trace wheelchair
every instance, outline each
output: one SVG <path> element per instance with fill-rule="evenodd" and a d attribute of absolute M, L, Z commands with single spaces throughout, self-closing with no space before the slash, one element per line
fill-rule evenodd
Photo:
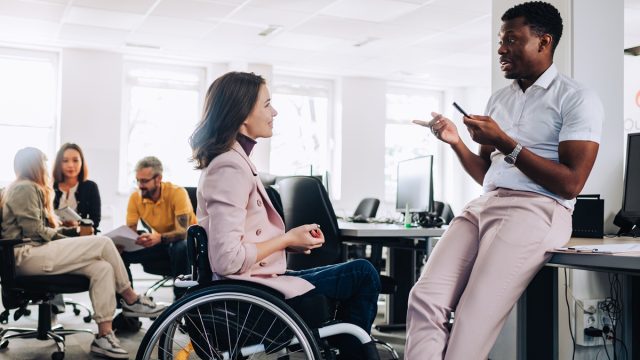
<path fill-rule="evenodd" d="M 207 236 L 203 228 L 195 224 L 188 229 L 187 244 L 192 271 L 190 276 L 182 276 L 176 280 L 176 286 L 188 287 L 186 294 L 163 312 L 153 323 L 145 335 L 138 350 L 136 360 L 162 360 L 211 359 L 219 360 L 264 359 L 288 360 L 292 359 L 328 360 L 335 359 L 337 350 L 329 345 L 327 337 L 348 334 L 355 337 L 362 346 L 367 359 L 379 359 L 375 343 L 366 331 L 353 324 L 326 321 L 332 317 L 330 301 L 323 296 L 307 297 L 303 300 L 296 298 L 285 301 L 284 296 L 273 289 L 251 282 L 235 280 L 211 280 L 213 276 L 208 258 Z M 398 359 L 397 354 L 389 347 L 391 358 Z"/>

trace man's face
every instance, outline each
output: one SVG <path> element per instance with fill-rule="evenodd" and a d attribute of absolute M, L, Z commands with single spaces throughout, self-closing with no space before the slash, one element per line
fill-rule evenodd
<path fill-rule="evenodd" d="M 507 79 L 527 79 L 540 75 L 535 72 L 537 71 L 546 54 L 541 49 L 541 37 L 532 32 L 529 26 L 524 24 L 524 18 L 519 17 L 511 20 L 504 21 L 499 34 L 499 46 L 498 50 L 500 66 Z"/>
<path fill-rule="evenodd" d="M 145 198 L 152 199 L 154 195 L 160 187 L 161 175 L 154 175 L 152 168 L 144 168 L 136 172 L 136 181 L 142 197 Z"/>

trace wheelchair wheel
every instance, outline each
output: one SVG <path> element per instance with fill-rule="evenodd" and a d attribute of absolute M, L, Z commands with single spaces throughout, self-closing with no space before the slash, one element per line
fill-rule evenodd
<path fill-rule="evenodd" d="M 230 284 L 218 284 L 189 293 L 164 311 L 152 325 L 145 335 L 138 351 L 136 360 L 175 360 L 198 359 L 230 360 L 251 359 L 320 359 L 320 353 L 313 334 L 295 312 L 281 299 L 264 290 L 244 285 Z"/>

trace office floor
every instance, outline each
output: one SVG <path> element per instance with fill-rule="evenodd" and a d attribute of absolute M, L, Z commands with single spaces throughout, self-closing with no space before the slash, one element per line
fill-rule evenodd
<path fill-rule="evenodd" d="M 0 350 L 0 360 L 51 360 L 51 355 L 56 349 L 53 341 L 38 341 L 34 339 L 24 340 L 10 340 L 9 348 Z M 90 354 L 90 346 L 92 339 L 91 334 L 78 334 L 66 337 L 66 359 L 74 360 L 79 359 L 103 359 Z M 121 343 L 129 352 L 130 358 L 134 359 L 139 345 L 145 333 L 151 323 L 149 319 L 143 319 L 142 330 L 136 333 L 118 334 Z M 67 328 L 74 328 L 89 329 L 97 333 L 97 325 L 93 322 L 86 324 L 82 319 L 86 312 L 76 317 L 69 307 L 66 312 L 58 315 L 58 323 Z M 403 359 L 403 354 L 405 338 L 405 332 L 401 331 L 389 333 L 380 333 L 374 330 L 372 335 L 391 344 Z M 158 277 L 144 273 L 140 267 L 133 266 L 132 270 L 135 281 L 135 287 L 138 292 L 144 292 Z M 17 322 L 10 321 L 10 323 L 0 327 L 35 327 L 37 323 L 37 306 L 32 308 L 32 315 L 28 317 L 23 317 Z M 170 288 L 162 288 L 153 294 L 156 301 L 170 302 L 173 296 Z M 69 295 L 73 300 L 89 305 L 90 303 L 88 293 Z M 383 312 L 379 310 L 376 323 L 383 322 Z M 381 359 L 390 359 L 387 352 L 380 350 Z M 379 305 L 380 310 L 384 308 L 382 301 Z"/>

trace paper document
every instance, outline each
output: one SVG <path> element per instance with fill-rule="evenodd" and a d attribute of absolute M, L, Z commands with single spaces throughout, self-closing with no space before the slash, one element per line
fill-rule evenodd
<path fill-rule="evenodd" d="M 567 247 L 556 248 L 555 250 L 568 252 L 589 253 L 595 253 L 610 254 L 617 253 L 636 252 L 640 252 L 640 244 L 609 244 L 591 245 L 587 245 Z"/>
<path fill-rule="evenodd" d="M 112 239 L 112 240 L 116 245 L 120 245 L 123 247 L 123 251 L 130 252 L 139 250 L 144 249 L 144 247 L 135 243 L 135 242 L 139 235 L 129 227 L 125 225 L 123 225 L 103 235 Z"/>
<path fill-rule="evenodd" d="M 82 219 L 80 215 L 76 213 L 77 212 L 67 206 L 64 207 L 59 209 L 57 209 L 54 211 L 60 220 L 64 222 L 69 221 L 79 221 Z"/>

